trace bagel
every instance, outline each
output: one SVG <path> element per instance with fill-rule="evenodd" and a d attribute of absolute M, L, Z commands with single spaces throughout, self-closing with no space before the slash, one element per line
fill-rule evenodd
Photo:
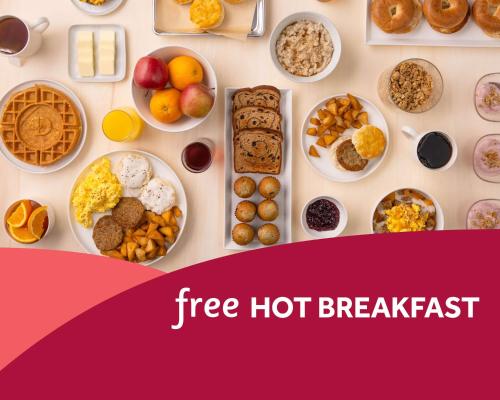
<path fill-rule="evenodd" d="M 423 12 L 430 26 L 435 30 L 441 33 L 448 34 L 454 33 L 462 29 L 468 21 L 470 14 L 470 9 L 468 0 L 424 0 L 423 7 Z"/>
<path fill-rule="evenodd" d="M 416 28 L 422 17 L 422 8 L 419 0 L 373 0 L 371 3 L 371 17 L 375 24 L 382 30 L 387 33 L 395 33 L 400 34 L 409 32 Z"/>
<path fill-rule="evenodd" d="M 476 0 L 473 5 L 473 17 L 478 26 L 488 35 L 494 38 L 500 38 L 500 0 Z"/>

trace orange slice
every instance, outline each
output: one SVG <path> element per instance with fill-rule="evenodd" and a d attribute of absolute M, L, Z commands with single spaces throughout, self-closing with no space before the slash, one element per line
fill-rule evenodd
<path fill-rule="evenodd" d="M 43 207 L 39 207 L 34 210 L 30 216 L 28 220 L 28 229 L 30 233 L 38 239 L 41 239 L 45 232 L 48 224 L 48 220 L 47 207 L 45 206 Z"/>
<path fill-rule="evenodd" d="M 31 201 L 27 200 L 22 200 L 14 211 L 7 220 L 8 226 L 15 228 L 19 228 L 25 225 L 30 215 L 32 210 Z"/>
<path fill-rule="evenodd" d="M 14 239 L 20 243 L 29 244 L 37 242 L 39 239 L 32 234 L 31 233 L 28 229 L 27 227 L 16 228 L 9 226 L 9 232 L 13 239 Z"/>

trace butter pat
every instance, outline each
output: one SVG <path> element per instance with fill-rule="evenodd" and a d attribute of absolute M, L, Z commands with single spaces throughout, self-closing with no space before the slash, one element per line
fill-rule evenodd
<path fill-rule="evenodd" d="M 115 62 L 116 46 L 115 31 L 101 31 L 100 33 L 98 51 L 98 68 L 99 74 L 104 75 L 115 75 Z"/>
<path fill-rule="evenodd" d="M 93 31 L 79 31 L 77 34 L 77 57 L 78 67 L 79 73 L 81 77 L 92 77 L 95 75 L 94 66 L 94 48 Z"/>

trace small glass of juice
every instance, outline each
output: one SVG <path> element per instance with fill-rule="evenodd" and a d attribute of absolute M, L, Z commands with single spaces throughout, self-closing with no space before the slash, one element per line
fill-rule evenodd
<path fill-rule="evenodd" d="M 113 141 L 120 142 L 129 142 L 138 139 L 142 133 L 145 124 L 135 109 L 128 107 L 111 110 L 103 119 L 102 129 L 107 138 Z"/>
<path fill-rule="evenodd" d="M 215 148 L 214 144 L 211 140 L 207 139 L 201 139 L 197 141 L 192 143 L 185 147 L 182 153 L 181 159 L 184 166 L 187 170 L 193 173 L 200 173 L 204 172 L 209 169 L 213 161 L 214 149 Z"/>

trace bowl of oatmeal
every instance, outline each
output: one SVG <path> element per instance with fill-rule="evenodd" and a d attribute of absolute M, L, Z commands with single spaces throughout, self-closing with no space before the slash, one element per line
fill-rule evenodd
<path fill-rule="evenodd" d="M 270 41 L 270 50 L 272 59 L 277 69 L 290 80 L 300 83 L 309 83 L 319 81 L 325 78 L 333 72 L 339 63 L 341 54 L 341 41 L 339 33 L 332 22 L 323 15 L 310 12 L 302 12 L 288 16 L 278 24 L 272 33 Z"/>

